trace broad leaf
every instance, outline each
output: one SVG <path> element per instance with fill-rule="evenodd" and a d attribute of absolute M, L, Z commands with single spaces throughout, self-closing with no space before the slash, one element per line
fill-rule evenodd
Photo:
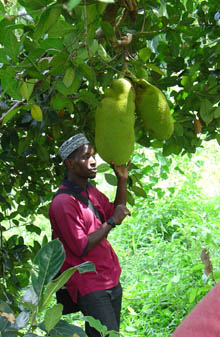
<path fill-rule="evenodd" d="M 140 197 L 142 197 L 146 198 L 147 194 L 146 194 L 145 190 L 137 186 L 132 186 L 132 190 L 135 194 L 136 195 Z"/>
<path fill-rule="evenodd" d="M 3 124 L 5 124 L 13 118 L 20 109 L 18 108 L 14 108 L 16 109 L 9 110 L 11 111 L 6 114 L 5 115 L 3 118 Z"/>
<path fill-rule="evenodd" d="M 97 169 L 98 173 L 102 173 L 108 171 L 110 168 L 109 164 L 103 163 L 99 165 L 98 165 Z"/>
<path fill-rule="evenodd" d="M 72 67 L 68 67 L 70 68 L 67 68 L 63 79 L 63 82 L 66 87 L 69 88 L 73 82 L 75 76 L 75 72 L 73 68 Z"/>
<path fill-rule="evenodd" d="M 101 324 L 100 320 L 94 318 L 90 316 L 84 316 L 83 319 L 88 322 L 90 326 L 94 328 L 98 331 L 103 334 L 106 334 L 107 330 L 108 331 L 106 326 Z"/>
<path fill-rule="evenodd" d="M 68 3 L 68 8 L 70 11 L 75 7 L 82 1 L 80 0 L 69 0 Z"/>
<path fill-rule="evenodd" d="M 52 1 L 52 0 L 51 1 L 43 0 L 18 0 L 18 2 L 26 8 L 29 8 L 35 10 L 40 9 L 46 6 L 48 6 L 46 5 Z"/>
<path fill-rule="evenodd" d="M 53 240 L 42 247 L 36 256 L 34 260 L 34 264 L 38 265 L 39 270 L 38 271 L 38 275 L 34 274 L 32 276 L 32 283 L 35 291 L 38 296 L 40 296 L 43 290 L 44 286 L 46 286 L 51 279 L 53 279 L 60 269 L 63 264 L 65 257 L 65 252 L 62 243 L 58 240 Z"/>
<path fill-rule="evenodd" d="M 50 333 L 51 329 L 58 323 L 62 315 L 63 305 L 61 304 L 56 304 L 51 308 L 46 311 L 44 319 L 44 325 L 47 332 Z"/>
<path fill-rule="evenodd" d="M 48 284 L 44 292 L 40 305 L 39 310 L 43 310 L 43 308 L 47 306 L 52 298 L 52 295 L 60 289 L 69 279 L 74 273 L 77 269 L 80 273 L 84 273 L 90 271 L 96 271 L 95 267 L 93 263 L 89 261 L 75 267 L 70 268 L 63 272 L 59 277 L 54 280 L 51 280 Z"/>
<path fill-rule="evenodd" d="M 203 121 L 208 124 L 213 120 L 214 115 L 211 111 L 211 110 L 213 106 L 211 102 L 207 99 L 205 99 L 201 102 L 200 109 L 200 115 Z"/>
<path fill-rule="evenodd" d="M 105 174 L 105 179 L 110 185 L 117 186 L 117 179 L 114 175 L 110 174 Z"/>
<path fill-rule="evenodd" d="M 76 326 L 70 324 L 64 320 L 60 320 L 56 326 L 50 331 L 50 336 L 74 336 L 74 334 L 77 336 L 81 337 L 85 337 L 86 335 L 84 331 L 80 327 Z"/>
<path fill-rule="evenodd" d="M 43 114 L 41 109 L 40 106 L 39 106 L 35 104 L 34 104 L 32 105 L 31 106 L 31 112 L 32 118 L 36 120 L 37 121 L 42 121 L 43 117 Z"/>

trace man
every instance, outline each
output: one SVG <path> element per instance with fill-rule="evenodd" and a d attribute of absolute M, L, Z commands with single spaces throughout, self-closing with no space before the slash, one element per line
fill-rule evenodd
<path fill-rule="evenodd" d="M 119 281 L 120 277 L 121 269 L 118 259 L 113 249 L 107 239 L 108 234 L 115 226 L 120 225 L 124 218 L 131 213 L 126 207 L 126 195 L 128 172 L 129 165 L 116 166 L 112 164 L 115 173 L 117 178 L 117 189 L 114 203 L 110 203 L 107 197 L 92 185 L 88 183 L 88 178 L 95 178 L 97 172 L 94 148 L 89 142 L 83 134 L 76 134 L 63 143 L 59 150 L 59 153 L 67 168 L 67 176 L 64 180 L 60 188 L 67 188 L 81 194 L 85 197 L 89 199 L 98 210 L 103 219 L 102 221 L 84 204 L 72 195 L 64 194 L 57 195 L 53 200 L 50 206 L 49 214 L 53 232 L 53 238 L 59 238 L 63 244 L 66 254 L 66 258 L 64 264 L 61 269 L 61 273 L 68 268 L 82 263 L 86 261 L 90 261 L 94 263 L 97 272 L 91 272 L 80 274 L 77 270 L 67 283 L 67 288 L 73 302 L 77 302 L 80 309 L 85 316 L 92 316 L 97 319 L 110 330 L 115 330 L 119 332 L 122 291 L 121 286 Z M 89 337 L 97 337 L 101 335 L 86 323 L 86 332 Z"/>

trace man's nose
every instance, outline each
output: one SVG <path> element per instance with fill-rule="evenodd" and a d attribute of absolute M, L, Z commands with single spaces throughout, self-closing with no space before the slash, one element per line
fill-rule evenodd
<path fill-rule="evenodd" d="M 90 160 L 90 165 L 91 165 L 95 166 L 96 164 L 96 159 L 93 157 L 91 157 Z"/>

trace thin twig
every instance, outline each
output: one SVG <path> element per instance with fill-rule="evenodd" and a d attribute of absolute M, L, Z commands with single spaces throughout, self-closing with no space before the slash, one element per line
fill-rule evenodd
<path fill-rule="evenodd" d="M 23 104 L 23 100 L 18 102 L 17 102 L 2 116 L 1 116 L 0 120 L 0 124 L 1 124 L 4 118 L 13 110 L 17 108 Z"/>
<path fill-rule="evenodd" d="M 144 30 L 146 19 L 146 12 L 144 4 L 143 3 L 144 13 L 144 19 L 142 25 L 141 32 L 145 31 Z M 143 2 L 144 2 L 144 1 L 143 0 Z"/>
<path fill-rule="evenodd" d="M 84 34 L 85 44 L 88 54 L 89 59 L 90 57 L 90 52 L 88 44 L 88 35 L 87 20 L 87 13 L 86 4 L 86 0 L 84 0 Z"/>

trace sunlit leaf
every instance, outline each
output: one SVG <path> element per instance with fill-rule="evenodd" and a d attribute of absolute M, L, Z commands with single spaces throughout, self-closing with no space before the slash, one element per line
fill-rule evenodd
<path fill-rule="evenodd" d="M 41 109 L 40 106 L 39 106 L 35 104 L 31 106 L 31 112 L 32 118 L 36 120 L 37 121 L 42 121 L 43 117 L 43 114 Z"/>
<path fill-rule="evenodd" d="M 14 108 L 16 109 L 12 109 L 9 113 L 5 114 L 5 117 L 4 115 L 3 119 L 2 123 L 5 124 L 13 118 L 20 109 L 21 108 Z"/>
<path fill-rule="evenodd" d="M 73 82 L 75 75 L 75 70 L 71 67 L 70 67 L 66 69 L 63 80 L 64 85 L 68 88 L 70 87 Z"/>
<path fill-rule="evenodd" d="M 70 11 L 75 7 L 82 1 L 80 0 L 69 0 L 68 4 L 68 8 Z"/>
<path fill-rule="evenodd" d="M 140 59 L 144 62 L 145 62 L 150 58 L 151 54 L 151 49 L 149 48 L 144 48 L 138 51 L 140 52 L 138 54 Z"/>
<path fill-rule="evenodd" d="M 44 321 L 45 328 L 48 333 L 49 333 L 52 328 L 58 323 L 62 315 L 63 305 L 61 304 L 57 304 L 50 308 L 48 309 L 45 314 Z"/>

